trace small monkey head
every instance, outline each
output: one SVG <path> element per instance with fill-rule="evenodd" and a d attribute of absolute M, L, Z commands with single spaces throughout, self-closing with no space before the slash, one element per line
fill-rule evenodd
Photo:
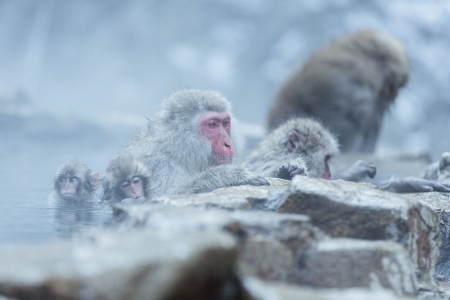
<path fill-rule="evenodd" d="M 118 202 L 126 198 L 130 198 L 134 200 L 148 200 L 150 196 L 150 186 L 151 174 L 146 166 L 129 155 L 123 155 L 110 162 L 107 169 L 107 177 L 103 185 L 105 194 L 102 198 L 105 200 L 111 200 Z"/>
<path fill-rule="evenodd" d="M 329 160 L 339 153 L 337 141 L 335 137 L 318 122 L 311 119 L 301 118 L 295 118 L 287 121 L 272 132 L 271 135 L 275 137 L 276 142 L 285 154 L 288 153 L 291 159 L 301 156 L 305 162 L 307 167 L 308 176 L 318 178 L 331 179 L 331 173 L 329 165 Z"/>
<path fill-rule="evenodd" d="M 59 195 L 61 199 L 69 201 L 88 201 L 91 199 L 93 192 L 100 186 L 100 177 L 98 173 L 94 172 L 85 165 L 77 160 L 72 160 L 67 162 L 59 168 L 55 175 L 54 184 L 55 192 Z"/>
<path fill-rule="evenodd" d="M 140 176 L 133 176 L 133 177 L 122 180 L 118 188 L 118 191 L 120 191 L 121 196 L 125 198 L 131 198 L 137 200 L 143 200 L 145 199 L 144 190 L 144 182 L 143 184 L 144 179 Z"/>

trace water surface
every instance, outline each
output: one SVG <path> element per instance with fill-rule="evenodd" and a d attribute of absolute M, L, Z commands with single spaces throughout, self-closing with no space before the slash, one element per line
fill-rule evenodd
<path fill-rule="evenodd" d="M 19 143 L 2 143 L 0 150 L 0 210 L 2 214 L 0 218 L 0 246 L 6 244 L 35 244 L 69 238 L 81 230 L 92 227 L 102 226 L 111 216 L 110 212 L 104 210 L 99 203 L 51 203 L 48 198 L 53 188 L 53 177 L 58 167 L 68 160 L 76 158 L 84 162 L 93 169 L 103 174 L 109 160 L 113 158 L 119 146 L 97 147 L 80 142 L 78 148 L 72 143 L 44 141 L 40 142 L 23 141 Z"/>

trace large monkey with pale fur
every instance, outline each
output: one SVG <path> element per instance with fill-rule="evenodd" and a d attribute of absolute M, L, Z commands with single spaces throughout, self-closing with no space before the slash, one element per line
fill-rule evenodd
<path fill-rule="evenodd" d="M 395 99 L 399 89 L 405 85 L 408 79 L 410 68 L 409 62 L 403 45 L 392 36 L 375 30 L 362 30 L 343 36 L 312 55 L 306 63 L 289 77 L 281 88 L 273 103 L 268 116 L 268 129 L 274 129 L 290 117 L 313 117 L 319 119 L 324 125 L 335 133 L 339 141 L 341 151 L 346 152 L 350 151 L 373 152 L 377 142 L 384 114 Z"/>
<path fill-rule="evenodd" d="M 163 101 L 159 113 L 153 118 L 148 120 L 147 126 L 139 131 L 134 141 L 124 151 L 146 165 L 153 177 L 152 186 L 152 196 L 179 194 L 190 194 L 210 191 L 222 187 L 247 184 L 254 185 L 269 185 L 268 181 L 262 177 L 251 172 L 237 163 L 243 151 L 243 137 L 239 135 L 238 123 L 231 112 L 231 105 L 227 99 L 219 93 L 215 91 L 192 89 L 176 91 Z"/>

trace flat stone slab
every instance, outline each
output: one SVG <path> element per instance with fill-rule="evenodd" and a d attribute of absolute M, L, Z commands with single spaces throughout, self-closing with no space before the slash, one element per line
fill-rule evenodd
<path fill-rule="evenodd" d="M 60 242 L 38 246 L 12 246 L 0 248 L 0 295 L 20 299 L 172 299 L 206 299 L 216 296 L 218 300 L 226 294 L 239 299 L 245 299 L 242 287 L 235 271 L 237 252 L 235 241 L 229 234 L 216 232 L 186 233 L 178 235 L 137 230 L 133 232 L 107 232 L 103 231 L 69 242 Z"/>
<path fill-rule="evenodd" d="M 268 178 L 271 185 L 269 186 L 254 186 L 246 185 L 229 187 L 217 189 L 209 193 L 203 193 L 191 195 L 180 195 L 159 197 L 151 200 L 154 203 L 158 203 L 175 206 L 190 206 L 213 207 L 221 208 L 231 210 L 251 210 L 254 206 L 253 202 L 257 204 L 265 201 L 270 198 L 276 197 L 282 193 L 288 188 L 290 181 L 273 178 Z"/>
<path fill-rule="evenodd" d="M 134 227 L 141 227 L 150 228 L 158 232 L 187 232 L 207 230 L 225 231 L 231 233 L 238 239 L 240 252 L 239 265 L 244 273 L 268 280 L 272 280 L 295 283 L 299 282 L 299 271 L 297 263 L 300 257 L 307 248 L 319 240 L 327 237 L 321 230 L 311 225 L 309 217 L 303 215 L 283 214 L 277 214 L 272 212 L 252 211 L 240 211 L 228 212 L 221 210 L 210 210 L 199 208 L 189 208 L 164 206 L 147 205 L 117 205 L 114 209 L 114 216 L 119 220 L 119 226 L 130 229 Z"/>
<path fill-rule="evenodd" d="M 438 280 L 450 282 L 450 193 L 439 193 L 433 192 L 431 193 L 410 194 L 409 197 L 418 201 L 425 205 L 427 205 L 437 213 L 440 219 L 440 247 L 439 256 L 436 263 L 435 270 L 435 276 Z"/>
<path fill-rule="evenodd" d="M 397 243 L 385 241 L 373 241 L 337 238 L 321 241 L 315 246 L 308 249 L 303 256 L 299 263 L 301 267 L 301 282 L 309 286 L 325 288 L 350 288 L 354 287 L 365 288 L 375 287 L 392 290 L 397 295 L 415 296 L 418 292 L 418 286 L 413 265 L 405 249 Z"/>
<path fill-rule="evenodd" d="M 370 184 L 348 182 L 340 180 L 326 180 L 297 176 L 292 180 L 291 185 L 280 201 L 277 212 L 284 213 L 294 213 L 305 214 L 311 217 L 311 222 L 333 237 L 344 237 L 371 240 L 386 240 L 398 243 L 407 250 L 418 272 L 419 278 L 431 282 L 439 249 L 439 218 L 435 211 L 428 206 L 423 204 L 406 194 L 396 194 L 379 190 Z"/>
<path fill-rule="evenodd" d="M 408 300 L 417 299 L 417 297 L 401 296 L 395 295 L 392 291 L 376 287 L 368 288 L 333 289 L 332 288 L 324 289 L 314 289 L 302 286 L 290 285 L 263 281 L 253 278 L 244 278 L 244 285 L 253 297 L 253 300 L 297 300 L 301 299 L 314 300 L 368 300 Z"/>

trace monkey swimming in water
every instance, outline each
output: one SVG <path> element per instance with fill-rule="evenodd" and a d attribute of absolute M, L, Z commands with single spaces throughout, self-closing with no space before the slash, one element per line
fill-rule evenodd
<path fill-rule="evenodd" d="M 84 201 L 88 202 L 92 200 L 94 192 L 100 185 L 100 178 L 99 173 L 93 171 L 86 165 L 77 160 L 70 160 L 62 165 L 57 171 L 54 180 L 54 190 L 50 196 L 50 201 L 66 201 L 77 202 Z"/>

